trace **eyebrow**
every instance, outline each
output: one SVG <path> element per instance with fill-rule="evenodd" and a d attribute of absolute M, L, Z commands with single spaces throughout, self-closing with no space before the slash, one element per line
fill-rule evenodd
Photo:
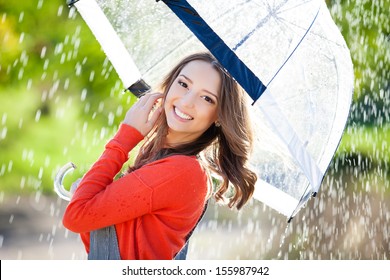
<path fill-rule="evenodd" d="M 202 90 L 212 95 L 218 100 L 218 96 L 215 94 L 206 89 L 204 89 Z M 190 79 L 190 78 L 183 74 L 178 75 L 180 76 L 184 76 L 183 77 L 188 80 L 192 83 L 194 82 Z"/>

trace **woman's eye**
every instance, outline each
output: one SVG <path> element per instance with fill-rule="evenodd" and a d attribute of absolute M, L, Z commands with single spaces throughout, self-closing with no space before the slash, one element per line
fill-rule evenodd
<path fill-rule="evenodd" d="M 209 103 L 214 104 L 214 100 L 208 96 L 205 96 L 203 97 L 205 101 Z"/>
<path fill-rule="evenodd" d="M 188 86 L 185 82 L 179 81 L 178 84 L 183 87 L 186 88 L 188 88 Z"/>

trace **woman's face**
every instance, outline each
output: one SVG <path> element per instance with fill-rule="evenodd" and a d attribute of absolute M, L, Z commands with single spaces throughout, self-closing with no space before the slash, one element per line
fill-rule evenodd
<path fill-rule="evenodd" d="M 200 60 L 195 60 L 187 64 L 181 71 L 169 89 L 164 104 L 164 108 L 167 120 L 168 127 L 167 144 L 172 145 L 195 140 L 213 124 L 217 119 L 217 111 L 220 93 L 219 92 L 221 80 L 219 73 L 213 67 L 210 63 Z"/>

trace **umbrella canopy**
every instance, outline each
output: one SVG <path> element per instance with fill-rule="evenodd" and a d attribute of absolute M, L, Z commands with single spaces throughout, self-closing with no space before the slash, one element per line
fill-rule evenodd
<path fill-rule="evenodd" d="M 349 51 L 343 38 L 332 19 L 323 0 L 233 0 L 145 1 L 107 0 L 78 0 L 74 4 L 100 43 L 127 89 L 142 79 L 154 87 L 176 62 L 178 58 L 193 52 L 209 49 L 246 91 L 253 101 L 251 113 L 256 133 L 255 150 L 250 160 L 259 178 L 255 190 L 254 197 L 291 219 L 310 197 L 318 192 L 325 173 L 341 138 L 348 115 L 353 92 L 353 70 Z"/>

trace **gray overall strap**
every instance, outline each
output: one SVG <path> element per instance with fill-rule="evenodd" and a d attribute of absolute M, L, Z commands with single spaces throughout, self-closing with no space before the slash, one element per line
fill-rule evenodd
<path fill-rule="evenodd" d="M 207 209 L 208 203 L 208 201 L 207 200 L 203 210 L 203 211 L 195 226 L 194 227 L 189 233 L 186 237 L 186 242 L 185 244 L 179 252 L 175 255 L 174 260 L 186 260 L 187 252 L 188 252 L 189 240 L 195 229 L 203 217 Z"/>
<path fill-rule="evenodd" d="M 121 260 L 118 243 L 116 233 L 115 226 L 110 226 L 105 228 L 104 228 L 93 231 L 90 232 L 90 250 L 88 256 L 88 260 Z"/>

